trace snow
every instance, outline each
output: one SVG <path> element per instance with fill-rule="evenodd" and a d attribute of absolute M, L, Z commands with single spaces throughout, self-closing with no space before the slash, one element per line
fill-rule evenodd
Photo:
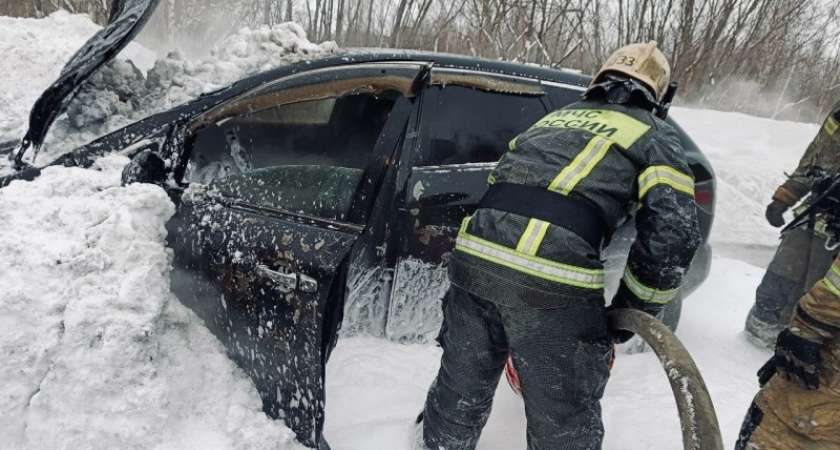
<path fill-rule="evenodd" d="M 119 175 L 126 158 L 114 156 L 101 160 L 93 170 L 52 167 L 34 182 L 15 182 L 0 191 L 0 385 L 0 450 L 82 448 L 299 450 L 288 428 L 265 417 L 253 385 L 225 356 L 221 345 L 169 291 L 169 252 L 164 245 L 166 220 L 174 211 L 163 191 L 150 185 L 119 186 Z M 742 333 L 743 322 L 779 234 L 763 220 L 764 207 L 786 171 L 792 171 L 819 125 L 766 120 L 735 113 L 675 108 L 672 113 L 710 158 L 718 176 L 718 205 L 711 241 L 716 254 L 708 280 L 685 303 L 678 335 L 693 356 L 713 397 L 726 448 L 734 444 L 742 418 L 757 388 L 755 372 L 770 355 L 748 344 Z M 409 450 L 415 419 L 439 364 L 440 350 L 432 344 L 403 345 L 366 337 L 341 338 L 327 368 L 326 436 L 334 450 Z M 24 132 L 28 108 L 56 76 L 65 60 L 97 29 L 86 17 L 57 13 L 43 20 L 0 19 L 0 141 L 19 138 Z M 142 48 L 128 47 L 142 72 L 162 74 L 158 86 L 171 96 L 149 97 L 160 109 L 250 73 L 316 52 L 333 52 L 334 44 L 311 45 L 294 24 L 273 29 L 241 30 L 204 61 L 188 61 L 175 53 L 153 64 Z M 619 353 L 604 400 L 605 450 L 681 449 L 681 436 L 676 407 L 665 372 L 654 354 Z M 490 419 L 478 447 L 482 450 L 525 449 L 525 420 L 521 401 L 502 381 Z M 71 128 L 57 128 L 52 155 L 69 150 L 74 138 Z M 422 284 L 432 290 L 437 275 Z M 135 120 L 130 109 L 121 120 Z"/>
<path fill-rule="evenodd" d="M 341 339 L 327 367 L 327 420 L 325 434 L 334 450 L 411 450 L 410 441 L 413 420 L 421 410 L 426 392 L 438 369 L 440 350 L 432 345 L 402 345 L 369 338 Z M 739 261 L 715 257 L 709 279 L 686 301 L 678 335 L 701 371 L 716 409 L 726 447 L 733 446 L 744 415 L 757 388 L 755 373 L 768 358 L 769 352 L 752 347 L 742 335 L 743 323 L 764 270 Z M 603 450 L 657 450 L 682 448 L 681 432 L 676 405 L 666 373 L 653 353 L 627 355 L 619 351 L 602 404 L 606 434 Z M 525 449 L 525 418 L 521 399 L 502 381 L 497 391 L 492 413 L 478 446 L 480 450 Z"/>
<path fill-rule="evenodd" d="M 764 211 L 774 191 L 785 179 L 785 173 L 791 173 L 796 167 L 805 149 L 820 128 L 818 124 L 787 122 L 753 117 L 738 113 L 681 108 L 672 108 L 672 115 L 695 141 L 712 163 L 716 174 L 717 186 L 717 203 L 715 221 L 711 237 L 712 245 L 723 255 L 743 258 L 743 250 L 758 250 L 766 256 L 768 251 L 772 252 L 778 243 L 778 230 L 767 225 Z M 788 221 L 793 217 L 789 211 L 785 216 Z M 751 254 L 747 258 L 756 259 Z"/>
<path fill-rule="evenodd" d="M 59 11 L 42 20 L 12 18 L 0 16 L 0 53 L 3 57 L 2 65 L 3 71 L 2 78 L 3 82 L 0 86 L 0 142 L 15 139 L 19 140 L 24 134 L 28 125 L 28 114 L 31 107 L 44 90 L 58 77 L 65 62 L 100 28 L 85 16 Z M 138 45 L 132 43 L 123 51 L 123 57 L 132 60 L 142 69 L 149 69 L 154 60 L 154 54 Z"/>
<path fill-rule="evenodd" d="M 143 118 L 194 99 L 202 94 L 219 89 L 247 76 L 291 63 L 336 52 L 338 48 L 333 41 L 316 44 L 309 42 L 302 27 L 294 23 L 285 23 L 273 27 L 263 26 L 254 30 L 243 28 L 210 50 L 210 56 L 200 60 L 189 60 L 177 49 L 156 60 L 152 52 L 132 43 L 111 63 L 91 77 L 68 108 L 72 113 L 72 120 L 63 113 L 53 125 L 37 158 L 32 150 L 24 160 L 31 164 L 45 165 L 68 151 Z M 64 12 L 58 12 L 43 20 L 0 18 L 0 50 L 12 55 L 12 70 L 3 76 L 9 80 L 0 94 L 0 111 L 20 111 L 20 114 L 3 114 L 0 118 L 0 142 L 22 138 L 28 125 L 28 110 L 42 92 L 58 75 L 64 63 L 98 28 L 85 16 L 72 16 Z M 4 171 L 5 161 L 0 161 L 0 176 Z M 36 60 L 46 68 L 32 67 Z M 58 32 L 54 34 L 47 30 L 54 26 Z"/>
<path fill-rule="evenodd" d="M 100 161 L 94 171 L 74 168 L 49 168 L 32 183 L 14 183 L 0 192 L 0 229 L 0 259 L 7 263 L 0 270 L 0 374 L 0 447 L 13 449 L 122 448 L 171 450 L 195 447 L 226 449 L 268 448 L 295 449 L 293 432 L 279 422 L 272 422 L 262 413 L 260 399 L 249 379 L 226 357 L 220 344 L 188 309 L 181 305 L 169 291 L 169 250 L 164 247 L 165 222 L 175 211 L 164 191 L 151 185 L 120 186 L 120 174 L 128 158 L 111 156 Z"/>

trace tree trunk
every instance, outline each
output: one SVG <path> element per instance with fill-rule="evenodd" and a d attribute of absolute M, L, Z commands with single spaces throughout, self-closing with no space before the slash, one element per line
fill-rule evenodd
<path fill-rule="evenodd" d="M 402 27 L 403 16 L 408 2 L 408 0 L 400 0 L 395 19 L 392 29 L 391 35 L 390 46 L 393 48 L 397 47 L 399 42 L 399 37 L 400 31 Z"/>

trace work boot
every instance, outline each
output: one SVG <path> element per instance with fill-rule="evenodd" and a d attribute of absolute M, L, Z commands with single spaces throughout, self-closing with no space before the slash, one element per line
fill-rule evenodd
<path fill-rule="evenodd" d="M 755 309 L 754 307 L 748 315 L 745 325 L 745 334 L 749 342 L 759 348 L 774 349 L 778 335 L 785 326 L 777 322 L 773 323 L 763 321 L 754 313 Z"/>

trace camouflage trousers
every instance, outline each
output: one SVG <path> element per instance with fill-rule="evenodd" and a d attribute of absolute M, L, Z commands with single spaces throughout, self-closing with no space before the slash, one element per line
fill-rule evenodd
<path fill-rule="evenodd" d="M 775 376 L 757 394 L 742 427 L 736 450 L 840 450 L 840 341 L 836 338 L 821 351 L 823 359 L 823 369 L 820 376 L 820 388 L 816 390 L 805 390 L 796 383 Z"/>
<path fill-rule="evenodd" d="M 431 450 L 473 450 L 490 413 L 494 395 L 510 349 L 521 384 L 527 422 L 528 450 L 600 450 L 603 437 L 600 402 L 609 374 L 608 363 L 611 356 L 611 345 L 607 336 L 603 302 L 573 298 L 558 299 L 557 308 L 547 309 L 513 308 L 486 301 L 452 284 L 443 303 L 444 322 L 438 340 L 443 350 L 440 370 L 429 391 L 422 416 L 422 436 L 425 446 Z"/>
<path fill-rule="evenodd" d="M 795 306 L 800 298 L 818 281 L 823 277 L 838 253 L 838 250 L 826 250 L 826 237 L 804 228 L 798 228 L 785 235 L 782 239 L 773 258 L 756 292 L 756 300 L 746 320 L 745 330 L 751 341 L 769 348 L 773 347 L 778 334 L 790 320 Z"/>

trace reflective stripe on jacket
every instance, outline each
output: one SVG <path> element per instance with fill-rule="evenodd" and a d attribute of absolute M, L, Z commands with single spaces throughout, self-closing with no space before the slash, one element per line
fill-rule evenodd
<path fill-rule="evenodd" d="M 642 300 L 655 303 L 665 303 L 673 298 L 700 241 L 694 198 L 694 182 L 675 130 L 649 112 L 638 108 L 592 101 L 583 101 L 551 113 L 511 141 L 510 147 L 488 179 L 489 183 L 515 183 L 547 189 L 559 196 L 568 196 L 587 202 L 608 227 L 610 234 L 635 214 L 637 238 L 631 248 L 624 277 L 632 292 Z M 604 274 L 600 252 L 569 230 L 548 222 L 490 208 L 481 208 L 462 225 L 451 262 L 450 276 L 453 283 L 485 299 L 513 306 L 549 307 L 557 295 L 599 297 L 603 296 Z"/>

